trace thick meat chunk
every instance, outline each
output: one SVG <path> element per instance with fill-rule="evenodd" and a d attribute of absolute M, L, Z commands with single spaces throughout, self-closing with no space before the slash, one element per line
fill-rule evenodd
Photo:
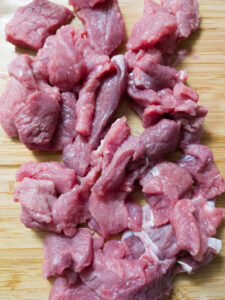
<path fill-rule="evenodd" d="M 15 128 L 21 140 L 29 149 L 36 150 L 47 150 L 55 132 L 57 126 L 60 107 L 60 94 L 57 88 L 53 87 L 42 81 L 35 80 L 31 65 L 32 63 L 32 58 L 26 55 L 21 55 L 16 57 L 9 66 L 9 72 L 12 77 L 6 89 L 1 98 L 1 103 L 2 107 L 1 118 L 2 126 L 9 134 L 14 136 L 16 133 Z M 4 119 L 8 114 L 11 110 L 9 121 L 5 123 Z"/>
<path fill-rule="evenodd" d="M 63 232 L 69 237 L 73 236 L 76 232 L 76 227 L 78 224 L 82 224 L 86 222 L 86 221 L 90 219 L 90 214 L 88 208 L 88 202 L 89 194 L 86 195 L 77 185 L 74 189 L 66 193 L 60 195 L 57 202 L 56 202 L 52 211 L 52 219 L 56 229 L 54 231 L 59 233 Z"/>
<path fill-rule="evenodd" d="M 8 41 L 19 47 L 26 48 L 30 48 L 36 50 L 40 49 L 43 45 L 46 38 L 51 34 L 53 34 L 56 29 L 63 25 L 67 23 L 72 19 L 73 15 L 72 11 L 71 11 L 64 6 L 55 4 L 46 0 L 32 0 L 34 1 L 25 6 L 19 8 L 13 18 L 6 26 L 5 33 L 6 31 L 6 37 Z"/>
<path fill-rule="evenodd" d="M 50 60 L 48 64 L 48 70 L 50 83 L 58 87 L 63 91 L 68 91 L 72 89 L 83 77 L 86 73 L 86 67 L 85 62 L 82 55 L 82 49 L 81 45 L 82 33 L 81 31 L 75 31 L 71 25 L 61 27 L 56 34 L 57 39 L 50 56 Z"/>
<path fill-rule="evenodd" d="M 64 275 L 66 270 L 71 270 L 79 273 L 91 264 L 92 260 L 93 252 L 93 246 L 92 237 L 89 229 L 84 228 L 80 228 L 77 232 L 73 238 L 69 238 L 62 235 L 58 235 L 53 233 L 49 233 L 46 237 L 44 241 L 44 251 L 45 253 L 43 269 L 43 277 L 48 279 L 52 276 L 59 276 Z"/>
<path fill-rule="evenodd" d="M 192 176 L 196 183 L 196 186 L 194 192 L 195 195 L 199 195 L 204 197 L 207 199 L 212 199 L 225 191 L 225 184 L 224 180 L 221 176 L 214 162 L 213 155 L 209 148 L 207 146 L 195 144 L 192 144 L 187 146 L 184 150 L 184 155 L 178 162 L 179 165 L 187 170 Z"/>
<path fill-rule="evenodd" d="M 141 48 L 151 47 L 155 45 L 161 41 L 165 37 L 174 35 L 177 29 L 177 25 L 176 18 L 172 15 L 166 12 L 158 12 L 151 15 L 147 15 L 141 18 L 134 26 L 127 44 L 127 50 L 137 50 Z M 151 30 L 148 29 L 151 28 Z"/>
<path fill-rule="evenodd" d="M 75 284 L 71 285 L 67 279 L 63 277 L 61 277 L 56 279 L 53 285 L 49 296 L 49 300 L 91 300 L 101 300 L 101 299 L 95 292 L 95 291 L 89 288 L 82 284 Z"/>
<path fill-rule="evenodd" d="M 88 34 L 89 39 L 91 44 L 98 53 L 110 55 L 125 39 L 125 27 L 124 23 L 117 0 L 108 0 L 104 2 L 106 3 L 99 4 L 92 8 L 84 8 L 78 12 L 78 16 L 84 24 Z"/>
<path fill-rule="evenodd" d="M 41 180 L 48 180 L 53 182 L 58 193 L 61 194 L 65 193 L 72 189 L 76 181 L 76 178 L 74 170 L 66 168 L 64 165 L 57 162 L 39 162 L 41 163 L 33 162 L 25 162 L 16 173 L 16 179 L 17 181 L 21 181 L 25 178 L 31 178 Z"/>
<path fill-rule="evenodd" d="M 58 118 L 60 107 L 57 98 L 54 97 L 58 95 L 50 95 L 44 92 L 36 92 L 29 96 L 24 104 L 20 109 L 15 116 L 15 123 L 18 129 L 20 139 L 28 148 L 32 150 L 36 149 L 39 150 L 48 146 L 53 137 L 57 126 Z"/>
<path fill-rule="evenodd" d="M 73 6 L 75 10 L 79 10 L 83 8 L 86 8 L 93 7 L 97 4 L 103 2 L 105 2 L 105 0 L 69 0 L 69 4 Z"/>
<path fill-rule="evenodd" d="M 53 231 L 57 233 L 61 233 L 63 232 L 68 236 L 73 236 L 76 232 L 76 225 L 84 223 L 90 218 L 87 202 L 90 195 L 87 189 L 88 182 L 86 184 L 76 185 L 76 178 L 74 170 L 65 168 L 62 164 L 55 162 L 42 162 L 44 163 L 27 162 L 21 167 L 17 173 L 17 181 L 21 181 L 16 189 L 14 197 L 16 201 L 19 201 L 22 207 L 22 213 L 21 218 L 23 223 L 28 227 Z M 89 177 L 85 181 L 92 181 Z"/>
<path fill-rule="evenodd" d="M 149 169 L 148 173 L 141 179 L 140 183 L 142 187 L 142 190 L 146 196 L 147 200 L 153 211 L 154 218 L 154 222 L 155 226 L 159 226 L 165 224 L 169 221 L 170 215 L 176 202 L 183 196 L 190 191 L 193 183 L 192 177 L 190 175 L 186 170 L 173 163 L 169 162 L 161 162 L 156 164 L 153 168 Z"/>
<path fill-rule="evenodd" d="M 15 201 L 19 201 L 21 203 L 22 209 L 21 219 L 24 224 L 29 227 L 39 227 L 38 224 L 46 223 L 47 225 L 51 223 L 51 212 L 54 202 L 57 200 L 55 186 L 53 182 L 48 180 L 39 180 L 28 178 L 24 178 L 20 184 L 15 190 L 14 197 Z"/>
<path fill-rule="evenodd" d="M 176 16 L 178 27 L 178 37 L 182 39 L 186 38 L 190 35 L 192 31 L 196 30 L 199 26 L 200 15 L 199 14 L 199 5 L 198 0 L 162 0 L 162 5 L 169 10 L 170 13 Z"/>
<path fill-rule="evenodd" d="M 142 142 L 145 146 L 147 155 L 151 161 L 153 160 L 157 160 L 161 159 L 167 154 L 174 151 L 176 148 L 178 144 L 179 140 L 179 133 L 180 129 L 176 122 L 171 120 L 163 119 L 156 124 L 144 130 L 144 131 L 141 136 L 141 140 Z"/>

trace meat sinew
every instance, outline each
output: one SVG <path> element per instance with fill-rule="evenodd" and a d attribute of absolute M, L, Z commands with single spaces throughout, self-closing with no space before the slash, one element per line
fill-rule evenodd
<path fill-rule="evenodd" d="M 40 49 L 43 45 L 45 40 L 49 35 L 54 33 L 56 29 L 68 23 L 73 17 L 73 13 L 69 9 L 64 6 L 53 3 L 47 0 L 33 0 L 32 2 L 25 6 L 18 8 L 16 13 L 12 20 L 7 24 L 5 29 L 7 41 L 8 41 L 19 47 L 26 48 L 30 48 L 36 50 Z"/>

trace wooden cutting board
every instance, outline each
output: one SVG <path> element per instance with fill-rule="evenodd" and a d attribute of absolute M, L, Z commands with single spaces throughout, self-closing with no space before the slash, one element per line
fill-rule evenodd
<path fill-rule="evenodd" d="M 20 205 L 13 202 L 13 192 L 15 185 L 15 172 L 23 162 L 31 160 L 41 161 L 60 160 L 60 154 L 30 152 L 16 139 L 11 139 L 0 129 L 0 242 L 0 300 L 47 300 L 51 283 L 43 279 L 41 274 L 43 259 L 42 241 L 45 233 L 35 232 L 26 228 L 19 222 Z M 209 107 L 209 113 L 204 125 L 203 143 L 211 148 L 215 156 L 216 163 L 221 173 L 225 178 L 225 0 L 200 0 L 201 24 L 200 29 L 185 42 L 183 46 L 189 50 L 189 54 L 180 67 L 189 70 L 189 78 L 188 83 L 200 93 L 200 103 Z M 223 240 L 223 249 L 218 257 L 211 263 L 192 276 L 184 275 L 179 276 L 175 282 L 175 286 L 171 296 L 164 299 L 179 300 L 225 300 L 225 232 L 224 221 L 216 236 Z M 5 42 L 4 27 L 18 6 L 23 5 L 30 1 L 20 0 L 0 0 L 0 93 L 4 90 L 7 80 L 7 65 L 13 57 L 24 52 Z M 142 16 L 143 0 L 120 0 L 119 3 L 126 22 L 127 32 L 129 34 L 133 25 Z M 134 133 L 141 130 L 140 120 L 127 108 L 126 99 L 123 101 L 119 114 L 127 113 L 128 121 Z M 218 206 L 225 207 L 225 196 L 218 198 Z M 54 2 L 65 5 L 68 0 L 54 0 Z M 80 21 L 72 21 L 76 27 L 80 26 Z"/>

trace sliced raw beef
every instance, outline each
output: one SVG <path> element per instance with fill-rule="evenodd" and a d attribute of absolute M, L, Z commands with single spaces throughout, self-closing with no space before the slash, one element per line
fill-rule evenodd
<path fill-rule="evenodd" d="M 125 26 L 121 12 L 117 0 L 108 0 L 104 2 L 106 3 L 99 4 L 92 8 L 84 8 L 78 12 L 78 16 L 84 24 L 91 44 L 98 53 L 110 55 L 125 39 Z"/>
<path fill-rule="evenodd" d="M 16 179 L 18 182 L 22 181 L 25 177 L 41 180 L 49 180 L 53 182 L 55 186 L 57 192 L 60 194 L 66 193 L 72 189 L 76 182 L 76 178 L 74 170 L 66 168 L 63 164 L 56 162 L 39 162 L 41 163 L 33 162 L 25 162 L 19 169 L 16 174 Z"/>
<path fill-rule="evenodd" d="M 126 78 L 127 80 L 126 66 L 122 55 L 119 55 L 112 58 L 112 62 L 116 68 L 116 72 L 117 73 L 113 72 L 104 77 L 104 79 L 100 86 L 96 96 L 96 101 L 95 112 L 91 128 L 90 137 L 85 137 L 78 135 L 73 143 L 64 148 L 63 155 L 63 160 L 66 166 L 75 169 L 76 173 L 80 176 L 85 176 L 89 170 L 88 168 L 91 163 L 91 152 L 97 148 L 103 135 L 107 125 L 116 109 L 126 88 Z"/>
<path fill-rule="evenodd" d="M 198 197 L 193 198 L 193 204 L 195 208 L 195 212 L 194 212 L 196 220 L 197 220 L 200 228 L 203 234 L 204 232 L 207 237 L 211 237 L 216 234 L 216 230 L 219 226 L 224 216 L 225 212 L 223 208 L 217 208 L 215 207 L 215 203 L 211 201 L 206 201 L 206 199 L 200 196 L 196 196 Z"/>
<path fill-rule="evenodd" d="M 51 84 L 58 87 L 63 91 L 67 91 L 72 90 L 76 83 L 77 83 L 83 78 L 86 73 L 86 66 L 83 57 L 82 53 L 83 51 L 81 39 L 82 39 L 82 31 L 80 30 L 75 31 L 75 29 L 70 25 L 61 27 L 56 34 L 56 41 L 52 50 L 48 64 L 48 68 L 49 78 Z"/>
<path fill-rule="evenodd" d="M 148 204 L 142 207 L 142 229 L 140 232 L 128 231 L 124 232 L 122 239 L 126 244 L 129 249 L 129 258 L 132 259 L 136 256 L 141 259 L 146 259 L 155 265 L 162 265 L 162 263 L 169 264 L 174 263 L 176 255 L 180 252 L 173 227 L 169 224 L 164 225 L 157 227 L 154 226 L 154 218 L 151 210 Z"/>
<path fill-rule="evenodd" d="M 176 16 L 178 27 L 178 37 L 182 39 L 186 38 L 190 35 L 192 31 L 196 30 L 199 26 L 200 17 L 199 12 L 199 5 L 198 0 L 161 0 L 163 7 L 167 8 L 170 13 Z"/>
<path fill-rule="evenodd" d="M 85 82 L 83 87 L 80 91 L 78 100 L 76 108 L 77 120 L 76 128 L 77 132 L 78 132 L 84 136 L 89 136 L 90 134 L 93 117 L 95 111 L 96 99 L 96 94 L 100 85 L 103 80 L 103 76 L 108 73 L 112 70 L 112 72 L 115 68 L 113 64 L 111 63 L 107 63 L 103 65 L 98 67 L 92 72 L 89 75 L 86 82 Z"/>
<path fill-rule="evenodd" d="M 95 291 L 89 288 L 84 285 L 79 283 L 71 285 L 67 279 L 63 277 L 61 277 L 56 279 L 53 285 L 49 296 L 49 300 L 91 300 L 99 300 L 103 299 L 99 297 L 95 292 Z"/>
<path fill-rule="evenodd" d="M 62 235 L 51 233 L 47 235 L 44 241 L 44 251 L 45 253 L 43 269 L 43 278 L 48 279 L 52 276 L 62 276 L 66 270 L 70 270 L 74 272 L 79 273 L 91 264 L 92 260 L 93 252 L 93 243 L 91 234 L 89 229 L 83 228 L 78 228 L 77 232 L 73 238 L 69 238 Z"/>
<path fill-rule="evenodd" d="M 194 194 L 202 196 L 208 199 L 212 199 L 225 191 L 225 184 L 224 180 L 221 176 L 214 162 L 213 155 L 211 151 L 208 147 L 203 145 L 192 144 L 187 146 L 184 150 L 184 155 L 178 162 L 179 165 L 187 170 L 192 176 L 195 181 L 196 185 L 194 190 Z"/>
<path fill-rule="evenodd" d="M 88 225 L 95 231 L 99 233 L 103 238 L 107 238 L 113 234 L 117 234 L 128 228 L 137 231 L 141 231 L 141 226 L 142 214 L 140 205 L 135 203 L 132 201 L 126 201 L 127 193 L 119 191 L 113 192 L 105 192 L 104 197 L 100 197 L 97 193 L 92 193 L 92 194 L 89 200 L 89 210 L 91 214 L 92 218 Z"/>
<path fill-rule="evenodd" d="M 59 115 L 58 120 L 58 124 L 48 150 L 57 151 L 62 151 L 66 145 L 70 144 L 74 139 L 75 138 L 77 133 L 75 127 L 76 129 L 76 118 L 77 120 L 76 111 L 76 104 L 77 102 L 74 94 L 70 92 L 66 92 L 61 94 L 61 103 Z"/>
<path fill-rule="evenodd" d="M 12 132 L 12 128 L 17 130 L 20 139 L 29 149 L 36 150 L 47 150 L 56 130 L 60 108 L 60 102 L 61 98 L 58 89 L 50 86 L 46 83 L 42 81 L 37 81 L 35 80 L 31 66 L 32 60 L 28 55 L 21 55 L 16 57 L 9 66 L 9 71 L 11 78 L 6 90 L 1 97 L 2 104 L 1 119 L 2 124 L 7 133 L 14 136 L 16 132 Z M 10 109 L 11 111 L 9 122 L 4 122 L 5 115 L 8 115 Z"/>
<path fill-rule="evenodd" d="M 59 112 L 60 108 L 58 100 L 55 96 L 59 96 L 56 94 L 54 95 L 50 95 L 45 92 L 38 92 L 38 91 L 27 97 L 25 104 L 20 106 L 20 108 L 17 112 L 15 119 L 15 123 L 18 129 L 19 136 L 21 141 L 30 149 L 35 149 L 40 150 L 44 146 L 49 144 L 52 139 L 56 129 Z"/>
<path fill-rule="evenodd" d="M 69 0 L 69 4 L 73 6 L 75 10 L 79 10 L 83 8 L 86 8 L 93 7 L 97 4 L 103 2 L 105 2 L 105 0 Z"/>
<path fill-rule="evenodd" d="M 95 291 L 98 296 L 102 299 L 115 299 L 120 300 L 141 299 L 146 300 L 150 298 L 155 300 L 160 298 L 164 294 L 169 292 L 171 288 L 171 281 L 173 280 L 175 273 L 172 267 L 168 264 L 164 269 L 160 266 L 155 266 L 143 259 L 126 259 L 126 248 L 121 247 L 120 243 L 112 244 L 110 240 L 104 246 L 103 250 L 97 250 L 94 256 L 94 260 L 91 268 L 81 273 L 81 278 L 83 285 Z M 111 246 L 107 246 L 109 242 Z"/>
<path fill-rule="evenodd" d="M 154 218 L 154 222 L 155 226 L 159 226 L 165 224 L 169 221 L 170 215 L 172 211 L 174 206 L 179 199 L 191 190 L 193 182 L 191 175 L 184 169 L 174 163 L 168 162 L 159 162 L 152 168 L 150 168 L 146 175 L 140 180 L 140 182 L 142 189 L 153 212 Z"/>
<path fill-rule="evenodd" d="M 54 33 L 56 29 L 69 22 L 73 17 L 73 13 L 69 9 L 64 6 L 53 3 L 46 0 L 32 0 L 34 1 L 25 6 L 18 8 L 15 15 L 11 21 L 7 24 L 5 30 L 7 41 L 8 41 L 19 47 L 26 48 L 30 48 L 36 50 L 40 49 L 43 45 L 45 40 L 49 35 Z"/>
<path fill-rule="evenodd" d="M 126 173 L 126 169 L 129 163 L 136 161 L 140 158 L 145 154 L 145 148 L 141 141 L 138 137 L 133 136 L 129 136 L 121 145 L 117 150 L 114 155 L 111 161 L 102 171 L 101 177 L 98 180 L 92 190 L 100 195 L 104 195 L 105 191 L 113 191 L 119 189 L 125 178 Z"/>
<path fill-rule="evenodd" d="M 175 151 L 179 141 L 179 136 L 180 128 L 175 121 L 171 120 L 163 119 L 156 124 L 144 130 L 144 131 L 141 135 L 141 140 L 142 142 L 145 146 L 147 155 L 150 161 L 162 159 L 165 155 L 174 151 Z"/>
<path fill-rule="evenodd" d="M 59 233 L 63 232 L 68 236 L 73 236 L 76 232 L 76 227 L 78 224 L 85 223 L 90 217 L 87 203 L 89 196 L 85 189 L 82 185 L 76 185 L 76 178 L 74 170 L 67 169 L 62 164 L 55 162 L 42 163 L 28 162 L 21 167 L 17 173 L 17 179 L 20 183 L 15 190 L 14 197 L 15 201 L 19 201 L 22 207 L 21 220 L 28 227 L 53 231 Z"/>
<path fill-rule="evenodd" d="M 186 250 L 196 260 L 200 262 L 204 259 L 204 255 L 206 254 L 208 249 L 216 241 L 211 236 L 215 234 L 217 228 L 220 224 L 224 216 L 225 212 L 223 209 L 219 209 L 212 206 L 202 197 L 198 197 L 191 200 L 184 199 L 177 202 L 175 206 L 171 215 L 171 223 L 175 231 L 177 242 L 180 250 Z"/>
<path fill-rule="evenodd" d="M 117 150 L 121 145 L 128 137 L 130 133 L 130 129 L 128 125 L 127 124 L 126 119 L 127 118 L 123 117 L 119 119 L 118 119 L 114 122 L 109 130 L 106 135 L 104 139 L 102 150 L 103 157 L 103 161 L 102 163 L 104 168 L 112 161 L 113 157 Z"/>
<path fill-rule="evenodd" d="M 152 47 L 163 40 L 165 37 L 169 37 L 174 35 L 177 29 L 177 23 L 176 18 L 168 12 L 160 11 L 156 11 L 158 12 L 152 14 L 143 16 L 134 26 L 131 32 L 127 45 L 127 50 L 138 50 L 142 48 Z M 151 28 L 151 30 L 148 29 Z"/>
<path fill-rule="evenodd" d="M 191 200 L 185 200 L 181 200 L 176 203 L 170 218 L 173 227 L 175 231 L 178 245 L 180 249 L 185 250 L 190 253 L 193 257 L 197 259 L 199 254 L 201 250 L 201 235 L 198 224 L 194 216 L 195 209 L 193 204 Z"/>

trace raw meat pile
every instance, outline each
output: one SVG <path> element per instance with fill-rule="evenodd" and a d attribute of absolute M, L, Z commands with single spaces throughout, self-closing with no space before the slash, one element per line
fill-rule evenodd
<path fill-rule="evenodd" d="M 173 280 L 178 273 L 185 272 L 191 273 L 212 260 L 221 249 L 221 241 L 213 237 L 224 216 L 224 209 L 215 207 L 216 197 L 225 191 L 225 183 L 218 171 L 209 148 L 200 144 L 202 125 L 208 109 L 198 105 L 198 93 L 186 85 L 187 73 L 173 68 L 183 53 L 177 50 L 178 43 L 187 38 L 199 25 L 198 0 L 162 0 L 160 5 L 150 0 L 145 0 L 143 17 L 134 26 L 128 41 L 125 55 L 112 55 L 114 51 L 125 39 L 125 26 L 117 0 L 68 0 L 85 26 L 81 29 L 76 29 L 67 24 L 74 14 L 67 8 L 42 0 L 35 0 L 29 5 L 19 8 L 14 17 L 6 27 L 7 40 L 18 46 L 38 50 L 36 56 L 18 55 L 9 66 L 10 79 L 1 98 L 0 121 L 8 136 L 17 137 L 31 150 L 62 151 L 63 164 L 55 162 L 27 162 L 17 171 L 16 180 L 20 182 L 15 191 L 14 201 L 19 201 L 22 207 L 21 220 L 27 227 L 49 231 L 44 242 L 45 256 L 43 270 L 43 278 L 57 277 L 50 293 L 49 300 L 85 300 L 89 299 L 124 300 L 155 300 L 170 292 Z M 139 136 L 131 135 L 125 116 L 112 122 L 113 115 L 126 91 L 130 97 L 133 110 L 142 118 L 144 130 Z M 146 204 L 142 207 L 132 199 L 131 194 L 136 189 L 141 189 L 146 199 Z M 166 155 L 176 150 L 181 152 L 181 158 L 174 162 L 166 160 Z M 121 233 L 120 241 L 111 236 Z M 88 223 L 88 228 L 79 225 Z"/>

